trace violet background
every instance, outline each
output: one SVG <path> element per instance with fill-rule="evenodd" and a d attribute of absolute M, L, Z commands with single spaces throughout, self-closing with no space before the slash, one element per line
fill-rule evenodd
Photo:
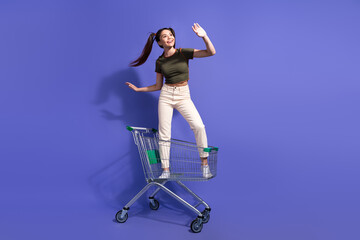
<path fill-rule="evenodd" d="M 355 0 L 304 1 L 266 0 L 212 1 L 123 1 L 107 0 L 41 1 L 1 0 L 0 5 L 0 177 L 1 194 L 0 239 L 230 239 L 265 240 L 360 239 L 360 191 L 359 186 L 360 132 L 360 67 L 360 2 Z M 146 197 L 140 199 L 129 211 L 129 218 L 125 224 L 114 223 L 114 216 L 145 184 L 137 150 L 125 125 L 157 127 L 157 100 L 160 92 L 134 93 L 123 84 L 126 80 L 142 87 L 155 83 L 155 60 L 163 51 L 155 45 L 147 62 L 139 68 L 129 68 L 128 64 L 140 54 L 149 33 L 163 27 L 173 27 L 176 32 L 176 46 L 204 49 L 204 42 L 193 33 L 191 25 L 197 21 L 207 32 L 217 51 L 214 57 L 190 60 L 190 86 L 192 97 L 206 125 L 209 143 L 219 147 L 218 176 L 209 182 L 185 182 L 212 206 L 211 219 L 199 235 L 189 232 L 189 224 L 196 216 L 164 194 L 159 194 L 160 209 L 155 212 L 149 209 Z M 193 133 L 180 114 L 174 114 L 172 137 L 194 141 Z M 170 188 L 181 194 L 181 190 L 171 183 Z"/>

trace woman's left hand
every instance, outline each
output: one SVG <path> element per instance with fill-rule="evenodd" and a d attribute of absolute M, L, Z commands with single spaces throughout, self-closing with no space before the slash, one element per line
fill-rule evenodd
<path fill-rule="evenodd" d="M 200 37 L 205 37 L 207 35 L 205 31 L 198 23 L 194 23 L 194 26 L 192 26 L 193 31 Z"/>

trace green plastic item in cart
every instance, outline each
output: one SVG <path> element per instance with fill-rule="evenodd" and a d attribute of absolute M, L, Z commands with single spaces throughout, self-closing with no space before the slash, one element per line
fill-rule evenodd
<path fill-rule="evenodd" d="M 158 150 L 147 150 L 147 153 L 150 164 L 155 164 L 160 162 L 160 159 L 159 161 L 160 157 L 159 152 Z"/>

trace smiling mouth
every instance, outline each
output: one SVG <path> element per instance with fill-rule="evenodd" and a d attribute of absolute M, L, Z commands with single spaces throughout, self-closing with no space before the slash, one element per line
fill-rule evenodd
<path fill-rule="evenodd" d="M 174 42 L 174 40 L 170 40 L 172 41 L 169 41 L 166 43 L 170 44 Z"/>

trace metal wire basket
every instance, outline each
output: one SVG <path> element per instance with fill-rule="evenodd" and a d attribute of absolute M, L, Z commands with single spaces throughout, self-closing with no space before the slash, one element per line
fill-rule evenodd
<path fill-rule="evenodd" d="M 194 143 L 176 139 L 172 139 L 169 141 L 160 141 L 156 129 L 146 128 L 142 128 L 128 127 L 128 129 L 132 131 L 135 143 L 138 147 L 139 152 L 145 177 L 147 180 L 152 179 L 158 179 L 162 172 L 161 161 L 169 161 L 170 169 L 170 174 L 169 181 L 206 181 L 216 176 L 217 172 L 217 158 L 218 148 L 211 146 L 204 148 L 199 147 Z M 205 178 L 201 167 L 201 159 L 199 154 L 201 151 L 209 153 L 208 154 L 207 160 L 210 170 L 212 176 Z M 160 150 L 170 153 L 168 154 L 160 154 Z"/>

